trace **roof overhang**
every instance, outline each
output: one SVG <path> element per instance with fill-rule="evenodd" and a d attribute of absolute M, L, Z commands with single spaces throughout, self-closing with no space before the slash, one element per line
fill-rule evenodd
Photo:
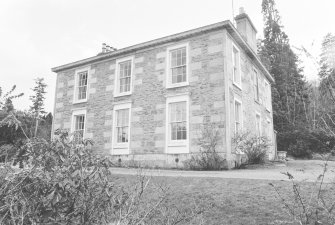
<path fill-rule="evenodd" d="M 106 60 L 117 57 L 121 55 L 130 54 L 134 52 L 164 44 L 181 40 L 197 35 L 206 33 L 207 32 L 222 29 L 222 28 L 227 29 L 228 32 L 243 49 L 252 60 L 261 70 L 263 72 L 270 82 L 274 82 L 274 79 L 261 62 L 257 55 L 242 37 L 232 23 L 228 20 L 221 22 L 217 23 L 194 29 L 180 33 L 157 39 L 139 44 L 124 48 L 114 51 L 81 60 L 60 66 L 52 68 L 52 72 L 56 72 L 57 73 L 66 70 L 98 62 Z"/>

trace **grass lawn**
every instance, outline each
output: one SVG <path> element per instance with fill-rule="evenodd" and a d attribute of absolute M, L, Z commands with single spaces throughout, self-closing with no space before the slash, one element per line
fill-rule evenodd
<path fill-rule="evenodd" d="M 184 223 L 187 224 L 204 224 L 208 225 L 225 224 L 235 225 L 239 224 L 248 225 L 273 224 L 295 224 L 290 222 L 291 220 L 280 201 L 276 196 L 274 189 L 268 184 L 271 182 L 279 189 L 281 193 L 286 193 L 284 198 L 291 198 L 290 193 L 292 193 L 292 187 L 290 183 L 286 181 L 275 181 L 239 179 L 203 178 L 153 177 L 150 182 L 153 187 L 158 183 L 164 186 L 170 186 L 169 193 L 166 203 L 168 208 L 175 207 L 182 211 L 190 212 L 192 209 L 199 208 L 203 210 L 201 215 L 194 219 L 192 223 Z M 134 180 L 134 176 L 118 176 L 122 181 L 126 183 Z M 155 191 L 151 191 L 149 186 L 149 195 L 150 201 L 153 201 Z M 312 183 L 302 185 L 304 190 L 311 190 Z"/>

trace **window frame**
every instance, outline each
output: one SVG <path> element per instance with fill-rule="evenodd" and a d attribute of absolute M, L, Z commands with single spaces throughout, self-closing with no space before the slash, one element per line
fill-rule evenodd
<path fill-rule="evenodd" d="M 88 100 L 89 93 L 89 89 L 90 71 L 90 67 L 84 67 L 86 68 L 82 68 L 75 70 L 74 85 L 74 89 L 73 104 L 81 103 L 89 101 Z M 80 99 L 79 101 L 77 94 L 78 96 L 78 90 L 79 86 L 78 81 L 79 83 L 79 74 L 87 71 L 87 81 L 86 98 L 84 99 Z"/>
<path fill-rule="evenodd" d="M 258 130 L 259 128 L 259 133 L 257 133 L 257 129 L 256 129 L 256 133 L 257 137 L 261 137 L 262 135 L 262 120 L 261 113 L 257 112 L 255 114 L 256 127 L 257 127 L 257 118 L 259 115 L 259 125 Z"/>
<path fill-rule="evenodd" d="M 114 105 L 113 110 L 113 116 L 112 135 L 112 154 L 114 155 L 118 155 L 129 154 L 130 150 L 131 132 L 130 134 L 131 128 L 131 103 L 120 103 L 122 104 L 118 104 Z M 128 142 L 120 143 L 117 142 L 117 134 L 116 130 L 117 118 L 117 111 L 124 109 L 129 109 L 129 113 L 128 118 L 129 118 L 128 125 Z"/>
<path fill-rule="evenodd" d="M 87 110 L 85 109 L 76 109 L 72 111 L 71 122 L 71 133 L 73 133 L 77 130 L 75 130 L 76 124 L 76 116 L 84 115 L 84 125 L 83 134 L 83 138 L 85 138 L 86 131 L 87 117 Z"/>
<path fill-rule="evenodd" d="M 265 79 L 265 97 L 266 95 L 265 99 L 266 98 L 265 100 L 266 104 L 265 102 L 265 107 L 268 112 L 271 112 L 271 103 L 272 105 L 271 98 L 271 86 L 269 82 Z"/>
<path fill-rule="evenodd" d="M 236 128 L 236 106 L 235 108 L 236 103 L 240 104 L 240 114 L 239 112 L 240 116 L 239 114 L 240 118 L 240 131 L 244 130 L 243 129 L 243 112 L 242 101 L 236 98 L 234 98 L 234 134 L 236 135 L 238 132 Z"/>
<path fill-rule="evenodd" d="M 237 87 L 242 90 L 242 81 L 241 64 L 241 53 L 238 47 L 233 43 L 232 44 L 232 76 L 233 84 Z M 237 52 L 238 56 L 237 68 L 237 72 L 239 76 L 239 79 L 237 83 L 235 80 L 235 67 L 234 65 L 236 64 L 235 59 L 234 48 Z"/>
<path fill-rule="evenodd" d="M 253 79 L 254 91 L 254 100 L 258 103 L 260 104 L 260 82 L 258 70 L 254 67 L 253 68 L 253 75 L 254 81 Z"/>
<path fill-rule="evenodd" d="M 190 72 L 189 63 L 189 43 L 182 43 L 184 44 L 180 44 L 168 47 L 166 51 L 166 88 L 173 88 L 187 86 L 189 85 L 189 70 Z M 171 56 L 170 52 L 174 50 L 180 49 L 181 48 L 186 48 L 186 81 L 178 83 L 173 84 L 172 82 L 171 63 Z"/>
<path fill-rule="evenodd" d="M 115 70 L 114 89 L 114 97 L 119 97 L 124 96 L 131 95 L 133 90 L 133 86 L 134 68 L 134 56 L 130 56 L 122 58 L 116 60 L 115 65 Z M 119 83 L 120 77 L 120 68 L 119 64 L 127 61 L 131 61 L 131 65 L 130 84 L 130 89 L 129 91 L 120 93 L 120 81 Z"/>
<path fill-rule="evenodd" d="M 270 140 L 271 143 L 273 139 L 273 134 L 272 134 L 271 129 L 272 131 L 271 126 L 271 121 L 268 117 L 266 120 L 267 124 L 267 129 L 269 133 L 271 132 L 271 134 L 266 134 L 268 135 L 267 136 Z"/>
<path fill-rule="evenodd" d="M 166 150 L 167 148 L 166 153 L 170 153 L 174 154 L 181 153 L 189 153 L 189 148 L 190 132 L 189 125 L 190 121 L 189 114 L 189 96 L 187 95 L 178 95 L 180 96 L 175 96 L 167 97 L 166 102 Z M 170 104 L 173 103 L 177 103 L 180 102 L 186 102 L 186 139 L 184 140 L 171 140 L 170 123 Z M 177 152 L 169 150 L 169 147 L 182 147 L 186 150 Z"/>

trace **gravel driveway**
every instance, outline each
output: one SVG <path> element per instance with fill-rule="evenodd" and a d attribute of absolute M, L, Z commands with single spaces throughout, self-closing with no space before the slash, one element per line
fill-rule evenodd
<path fill-rule="evenodd" d="M 241 169 L 237 169 L 225 171 L 196 171 L 174 170 L 148 169 L 143 169 L 113 168 L 112 171 L 114 174 L 131 175 L 136 175 L 141 171 L 142 174 L 149 176 L 161 176 L 184 177 L 205 177 L 228 178 L 248 179 L 269 180 L 288 180 L 287 176 L 281 173 L 288 172 L 294 176 L 296 180 L 303 181 L 314 182 L 320 174 L 322 174 L 324 162 L 319 160 L 294 160 L 283 163 L 277 163 L 269 164 L 261 166 L 255 168 Z M 335 162 L 331 161 L 332 162 L 328 162 L 327 171 L 325 178 L 325 182 L 331 182 L 334 180 Z"/>

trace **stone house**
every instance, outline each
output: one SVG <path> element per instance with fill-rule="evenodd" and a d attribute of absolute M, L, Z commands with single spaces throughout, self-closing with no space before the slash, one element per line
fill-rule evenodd
<path fill-rule="evenodd" d="M 248 130 L 260 135 L 267 135 L 273 143 L 274 137 L 271 95 L 271 83 L 275 82 L 256 54 L 256 30 L 247 14 L 243 12 L 235 17 L 236 27 L 228 20 L 117 50 L 113 49 L 105 50 L 97 55 L 89 58 L 53 68 L 53 72 L 57 73 L 57 79 L 54 112 L 53 131 L 59 128 L 79 131 L 87 138 L 91 138 L 95 141 L 94 152 L 111 155 L 119 160 L 130 160 L 146 164 L 169 167 L 178 166 L 182 161 L 199 152 L 198 137 L 202 126 L 209 123 L 217 125 L 220 133 L 219 143 L 217 149 L 227 160 L 228 166 L 232 166 L 240 154 L 232 146 L 232 138 L 237 131 Z M 273 144 L 268 154 L 270 159 L 275 158 L 275 148 Z"/>

